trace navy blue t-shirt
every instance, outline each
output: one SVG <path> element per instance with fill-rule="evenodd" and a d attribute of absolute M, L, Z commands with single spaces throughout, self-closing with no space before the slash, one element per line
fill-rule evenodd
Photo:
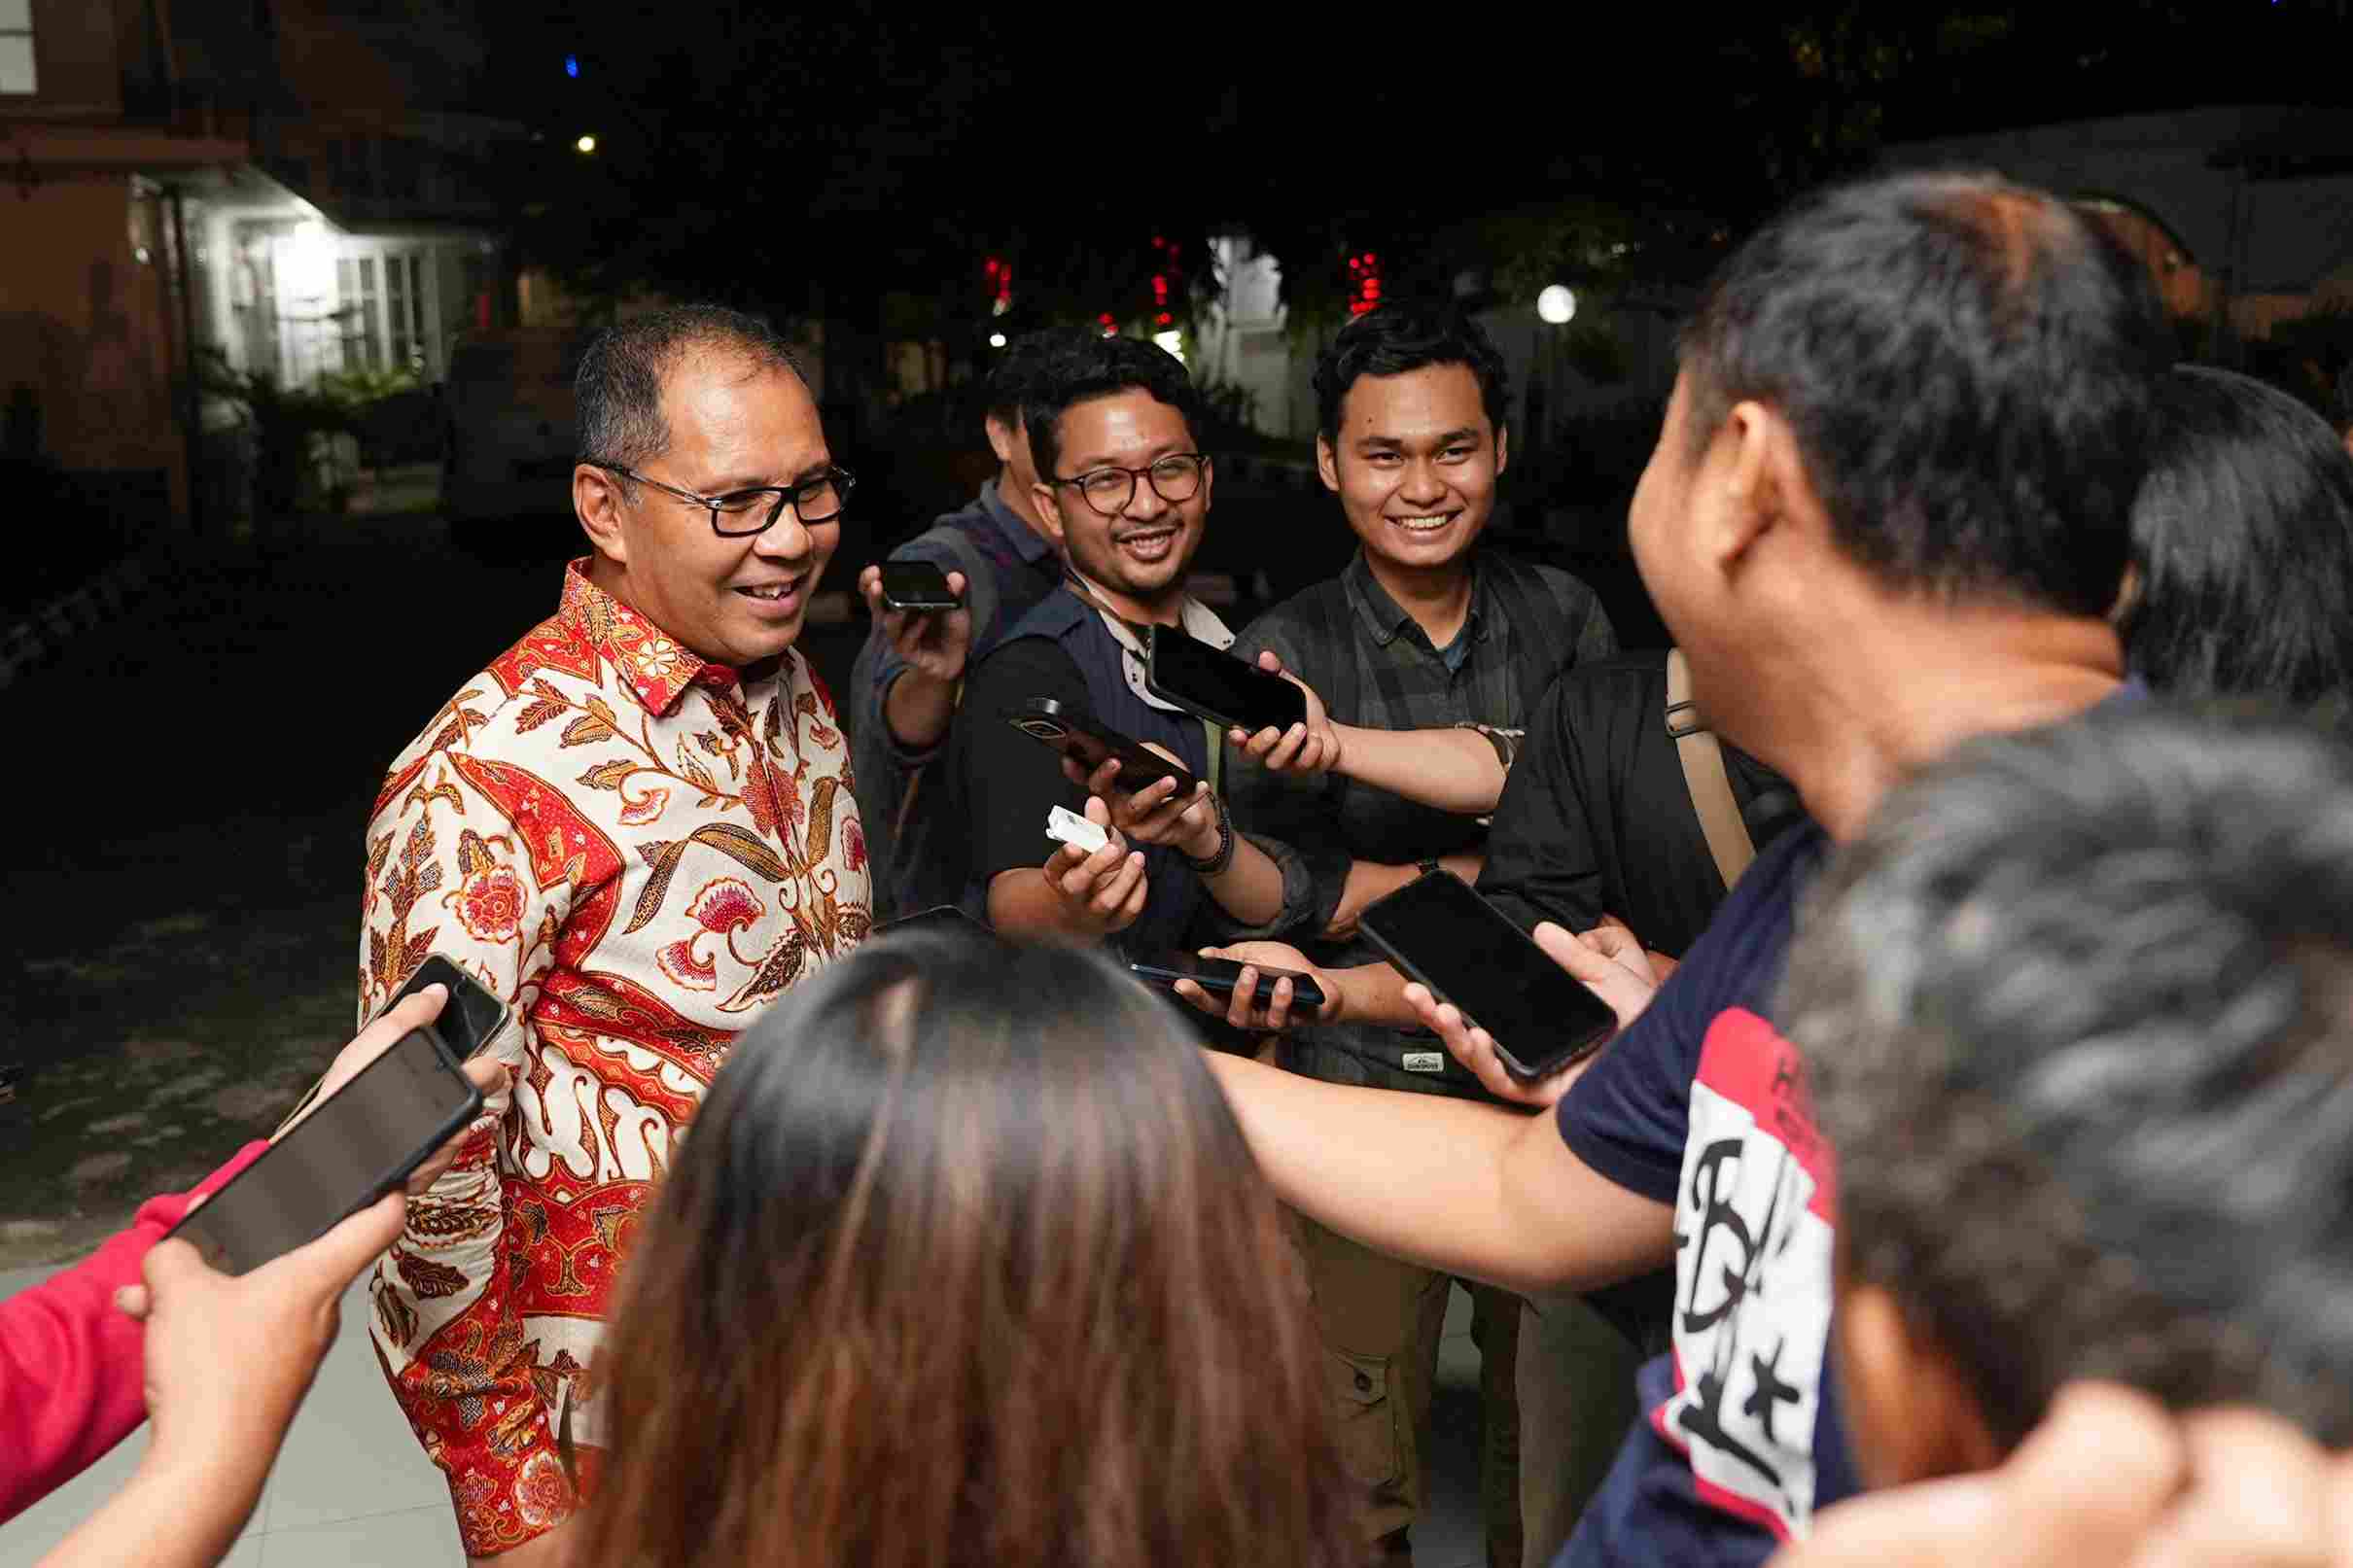
<path fill-rule="evenodd" d="M 1814 1129 L 1801 1057 L 1771 1022 L 1800 893 L 1829 853 L 1825 835 L 1809 823 L 1783 834 L 1759 855 L 1653 1002 L 1558 1104 L 1558 1129 L 1571 1152 L 1603 1177 L 1673 1206 L 1676 1252 L 1671 1353 L 1642 1368 L 1637 1384 L 1644 1413 L 1559 1560 L 1572 1568 L 1637 1562 L 1733 1568 L 1762 1562 L 1781 1541 L 1806 1534 L 1814 1512 L 1859 1489 L 1826 1364 L 1833 1293 L 1834 1181 L 1827 1148 Z"/>

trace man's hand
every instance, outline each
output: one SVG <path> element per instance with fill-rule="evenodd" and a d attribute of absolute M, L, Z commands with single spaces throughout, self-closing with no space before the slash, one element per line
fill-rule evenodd
<path fill-rule="evenodd" d="M 952 684 L 964 676 L 971 639 L 971 618 L 967 607 L 942 612 L 889 610 L 884 602 L 880 566 L 867 566 L 859 576 L 859 589 L 885 636 L 909 668 L 939 683 Z M 945 575 L 951 590 L 962 599 L 968 584 L 961 571 Z"/>
<path fill-rule="evenodd" d="M 1782 1549 L 1769 1568 L 2353 1568 L 2353 1459 L 2328 1454 L 2271 1416 L 2223 1410 L 2177 1420 L 2145 1395 L 2110 1385 L 2083 1384 L 2062 1390 L 2043 1423 L 2002 1466 L 1992 1472 L 1895 1488 L 1825 1509 L 1808 1541 Z"/>
<path fill-rule="evenodd" d="M 1135 923 L 1144 908 L 1147 890 L 1143 854 L 1130 850 L 1127 842 L 1109 822 L 1107 810 L 1101 798 L 1090 798 L 1084 807 L 1087 819 L 1106 829 L 1106 846 L 1091 854 L 1070 844 L 1060 846 L 1043 866 L 1045 882 L 1063 908 L 1065 927 L 1099 935 L 1112 934 Z"/>
<path fill-rule="evenodd" d="M 1179 797 L 1177 781 L 1164 777 L 1131 793 L 1119 784 L 1120 762 L 1108 757 L 1090 774 L 1075 760 L 1066 755 L 1062 765 L 1066 776 L 1085 787 L 1106 807 L 1110 824 L 1126 836 L 1131 843 L 1173 847 L 1196 861 L 1213 856 L 1219 845 L 1216 805 L 1205 781 L 1196 781 L 1193 790 Z M 1155 744 L 1144 743 L 1145 749 L 1181 767 L 1181 760 Z"/>
<path fill-rule="evenodd" d="M 425 987 L 374 1020 L 338 1053 L 304 1104 L 282 1126 L 270 1141 L 278 1141 L 371 1063 L 411 1031 L 437 1021 L 447 999 L 447 987 L 437 984 Z M 406 1180 L 406 1192 L 421 1195 L 450 1167 L 463 1143 L 474 1133 L 497 1125 L 512 1099 L 509 1070 L 495 1059 L 480 1055 L 464 1064 L 465 1075 L 484 1096 L 483 1109 L 470 1125 L 438 1148 Z"/>
<path fill-rule="evenodd" d="M 1647 1006 L 1659 987 L 1639 941 L 1621 923 L 1605 923 L 1579 937 L 1549 921 L 1537 925 L 1532 938 L 1549 958 L 1583 982 L 1614 1011 L 1622 1030 Z M 1404 987 L 1404 999 L 1423 1025 L 1439 1035 L 1451 1054 L 1493 1095 L 1507 1101 L 1544 1108 L 1556 1104 L 1594 1058 L 1533 1082 L 1523 1082 L 1506 1070 L 1490 1032 L 1470 1022 L 1453 1002 L 1442 1003 L 1418 982 Z"/>
<path fill-rule="evenodd" d="M 208 1267 L 190 1243 L 170 1238 L 158 1243 L 142 1262 L 143 1284 L 117 1292 L 118 1307 L 145 1324 L 144 1393 L 155 1435 L 134 1482 L 143 1495 L 171 1500 L 155 1526 L 185 1542 L 215 1542 L 215 1557 L 231 1544 L 258 1498 L 292 1420 L 338 1327 L 338 1296 L 391 1245 L 404 1227 L 405 1197 L 396 1192 L 338 1225 L 326 1236 L 240 1277 L 227 1276 Z"/>
<path fill-rule="evenodd" d="M 1197 1010 L 1242 1029 L 1258 1032 L 1285 1030 L 1295 1023 L 1338 1023 L 1345 1012 L 1342 989 L 1336 977 L 1314 966 L 1298 949 L 1277 941 L 1250 941 L 1227 947 L 1202 949 L 1200 956 L 1241 962 L 1245 965 L 1229 999 L 1212 995 L 1188 979 L 1176 982 L 1175 993 Z M 1261 1010 L 1253 1004 L 1261 967 L 1288 971 L 1313 978 L 1325 996 L 1324 1007 L 1317 1014 L 1293 1019 L 1294 988 L 1288 977 L 1277 981 L 1269 1006 Z"/>
<path fill-rule="evenodd" d="M 1228 730 L 1226 740 L 1242 753 L 1273 772 L 1311 776 L 1338 768 L 1342 750 L 1341 730 L 1330 721 L 1319 695 L 1284 669 L 1279 656 L 1271 650 L 1262 650 L 1257 659 L 1259 669 L 1282 676 L 1303 691 L 1308 717 L 1286 729 L 1265 728 L 1252 735 L 1237 727 Z"/>

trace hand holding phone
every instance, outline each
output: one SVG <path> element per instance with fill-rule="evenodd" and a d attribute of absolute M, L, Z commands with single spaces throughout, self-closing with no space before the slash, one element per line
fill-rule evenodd
<path fill-rule="evenodd" d="M 1357 927 L 1407 977 L 1460 1012 L 1465 1028 L 1484 1029 L 1512 1083 L 1525 1087 L 1557 1074 L 1600 1047 L 1619 1027 L 1612 1007 L 1454 873 L 1437 869 L 1363 909 Z"/>
<path fill-rule="evenodd" d="M 1236 960 L 1178 951 L 1130 962 L 1130 971 L 1144 983 L 1174 991 L 1179 981 L 1189 981 L 1207 995 L 1225 1002 L 1235 995 L 1246 970 L 1254 969 L 1254 983 L 1247 995 L 1247 1005 L 1262 1013 L 1274 1007 L 1279 981 L 1291 981 L 1293 1005 L 1319 1013 L 1327 1001 L 1321 987 L 1312 975 L 1287 969 L 1258 967 Z"/>
<path fill-rule="evenodd" d="M 431 1162 L 449 1154 L 485 1104 L 474 1075 L 504 1084 L 504 1070 L 486 1060 L 469 1073 L 439 1034 L 436 1021 L 444 1001 L 426 991 L 399 999 L 343 1050 L 313 1097 L 280 1131 L 268 1150 L 181 1220 L 169 1235 L 190 1241 L 208 1264 L 228 1274 L 243 1274 L 318 1238 L 341 1221 L 376 1202 Z"/>
<path fill-rule="evenodd" d="M 859 589 L 886 639 L 907 666 L 940 686 L 950 686 L 965 674 L 972 634 L 971 616 L 964 602 L 968 585 L 962 573 L 944 574 L 931 563 L 910 561 L 869 566 L 859 576 Z"/>
<path fill-rule="evenodd" d="M 1270 727 L 1282 732 L 1307 721 L 1308 710 L 1303 690 L 1291 681 L 1206 645 L 1174 627 L 1152 626 L 1147 646 L 1147 691 L 1222 727 L 1237 728 L 1253 735 Z"/>
<path fill-rule="evenodd" d="M 1004 721 L 1075 762 L 1086 773 L 1092 774 L 1107 760 L 1116 759 L 1120 764 L 1119 783 L 1132 791 L 1161 779 L 1175 779 L 1178 790 L 1189 795 L 1197 783 L 1190 771 L 1155 753 L 1141 743 L 1102 723 L 1083 710 L 1051 698 L 1035 698 L 1017 708 L 1002 711 Z"/>

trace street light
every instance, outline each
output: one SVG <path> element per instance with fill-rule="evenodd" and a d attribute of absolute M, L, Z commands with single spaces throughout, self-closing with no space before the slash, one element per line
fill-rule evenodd
<path fill-rule="evenodd" d="M 577 139 L 575 143 L 576 150 L 582 155 L 593 155 L 598 145 L 597 138 L 592 134 L 583 134 Z"/>
<path fill-rule="evenodd" d="M 1003 349 L 1007 343 L 1007 336 L 1001 332 L 993 332 L 988 339 L 989 346 L 994 349 Z"/>
<path fill-rule="evenodd" d="M 1564 285 L 1555 284 L 1542 289 L 1536 300 L 1537 314 L 1543 322 L 1556 326 L 1567 324 L 1574 316 L 1577 302 L 1574 293 Z"/>

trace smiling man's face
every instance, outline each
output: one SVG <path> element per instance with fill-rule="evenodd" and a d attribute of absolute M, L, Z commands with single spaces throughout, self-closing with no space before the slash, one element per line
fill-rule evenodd
<path fill-rule="evenodd" d="M 1492 515 L 1497 477 L 1507 464 L 1507 441 L 1487 418 L 1477 377 L 1466 365 L 1440 364 L 1389 376 L 1361 376 L 1350 385 L 1340 405 L 1337 440 L 1318 438 L 1318 465 L 1325 486 L 1337 493 L 1352 527 L 1372 558 L 1412 572 L 1451 566 L 1466 553 Z"/>
<path fill-rule="evenodd" d="M 1106 516 L 1070 480 L 1106 468 L 1146 470 L 1161 460 L 1196 452 L 1196 440 L 1183 412 L 1138 387 L 1075 402 L 1058 417 L 1060 454 L 1056 475 L 1040 474 L 1036 496 L 1050 530 L 1080 575 L 1141 606 L 1156 607 L 1181 593 L 1189 564 L 1203 537 L 1214 475 L 1204 466 L 1195 492 L 1175 503 L 1165 499 L 1145 477 L 1138 476 L 1124 507 Z"/>
<path fill-rule="evenodd" d="M 597 542 L 611 590 L 675 640 L 705 659 L 740 668 L 784 653 L 798 637 L 812 594 L 841 537 L 839 516 L 811 528 L 789 505 L 762 534 L 723 538 L 713 530 L 710 510 L 647 485 L 633 485 L 614 508 L 615 527 Z M 814 401 L 799 378 L 787 369 L 758 366 L 738 354 L 688 354 L 665 377 L 660 406 L 670 441 L 638 471 L 679 489 L 713 497 L 755 487 L 790 485 L 823 472 L 831 462 Z"/>

